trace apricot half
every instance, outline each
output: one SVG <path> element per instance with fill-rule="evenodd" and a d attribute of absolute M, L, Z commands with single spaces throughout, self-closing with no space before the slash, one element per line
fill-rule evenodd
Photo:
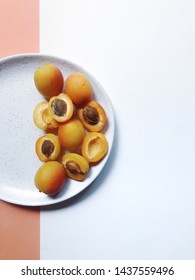
<path fill-rule="evenodd" d="M 59 141 L 58 136 L 55 135 L 51 133 L 49 133 L 42 136 L 36 141 L 35 147 L 36 153 L 39 159 L 43 162 L 45 162 L 58 159 L 59 156 L 61 151 L 61 147 Z"/>
<path fill-rule="evenodd" d="M 47 101 L 43 101 L 43 102 L 38 103 L 34 110 L 33 115 L 33 119 L 36 126 L 41 129 L 44 130 L 57 128 L 59 125 L 59 123 L 50 116 L 48 112 L 48 103 Z"/>
<path fill-rule="evenodd" d="M 79 109 L 78 110 L 78 116 L 85 128 L 89 130 L 90 131 L 101 131 L 105 126 L 107 122 L 107 117 L 105 111 L 101 105 L 95 101 L 91 101 L 86 104 L 86 105 Z"/>
<path fill-rule="evenodd" d="M 56 161 L 51 161 L 44 163 L 37 171 L 34 180 L 36 186 L 39 190 L 40 191 L 48 195 L 54 195 L 58 193 L 62 188 L 63 187 L 66 180 L 66 175 L 64 167 L 62 164 Z"/>
<path fill-rule="evenodd" d="M 50 98 L 57 95 L 63 91 L 64 83 L 64 79 L 62 74 L 59 68 L 53 64 L 46 64 L 41 66 L 36 69 L 34 75 L 34 79 L 35 85 L 38 91 L 45 97 L 49 99 Z"/>
<path fill-rule="evenodd" d="M 63 124 L 60 125 L 58 129 L 58 136 L 61 146 L 66 149 L 70 151 L 75 151 L 82 143 L 85 136 L 85 133 L 84 128 L 82 124 L 79 120 L 75 119 L 72 119 L 67 122 Z"/>
<path fill-rule="evenodd" d="M 86 159 L 80 155 L 75 153 L 67 153 L 69 154 L 65 154 L 62 158 L 62 163 L 64 166 L 67 176 L 72 179 L 79 181 L 82 181 L 86 176 L 89 169 L 89 165 Z"/>
<path fill-rule="evenodd" d="M 72 101 L 69 96 L 63 93 L 61 93 L 57 96 L 55 96 L 50 99 L 48 107 L 48 111 L 51 117 L 57 121 L 60 122 L 64 122 L 68 120 L 72 117 L 74 108 L 73 105 Z"/>
<path fill-rule="evenodd" d="M 65 93 L 71 98 L 73 103 L 78 106 L 88 102 L 88 101 L 92 99 L 93 94 L 93 90 L 91 84 L 88 79 L 84 74 L 79 72 L 75 72 L 75 73 L 70 74 L 65 81 Z"/>
<path fill-rule="evenodd" d="M 94 163 L 98 162 L 107 154 L 108 150 L 108 143 L 106 138 L 105 135 L 99 132 L 91 132 L 86 135 L 84 140 L 82 144 L 82 154 L 85 159 L 89 162 Z"/>

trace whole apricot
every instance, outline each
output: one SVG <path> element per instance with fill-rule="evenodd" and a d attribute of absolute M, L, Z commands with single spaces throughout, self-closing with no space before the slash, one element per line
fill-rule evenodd
<path fill-rule="evenodd" d="M 64 79 L 62 73 L 58 67 L 53 64 L 46 64 L 41 66 L 36 69 L 34 75 L 34 79 L 35 85 L 38 91 L 45 97 L 49 99 L 50 98 L 59 94 L 63 91 L 64 81 Z"/>
<path fill-rule="evenodd" d="M 65 91 L 67 95 L 71 98 L 73 103 L 77 106 L 83 105 L 91 100 L 93 95 L 93 90 L 90 82 L 86 76 L 83 73 L 77 72 L 70 74 L 67 78 L 65 82 Z"/>
<path fill-rule="evenodd" d="M 82 124 L 79 120 L 75 119 L 72 119 L 67 122 L 59 126 L 58 131 L 58 135 L 61 146 L 66 149 L 70 151 L 75 151 L 82 143 L 85 136 L 85 133 L 84 128 Z"/>
<path fill-rule="evenodd" d="M 51 161 L 44 163 L 37 171 L 34 180 L 36 186 L 40 192 L 42 192 L 48 195 L 54 195 L 58 193 L 62 188 L 63 187 L 66 180 L 66 175 L 65 170 L 62 164 L 56 161 Z"/>

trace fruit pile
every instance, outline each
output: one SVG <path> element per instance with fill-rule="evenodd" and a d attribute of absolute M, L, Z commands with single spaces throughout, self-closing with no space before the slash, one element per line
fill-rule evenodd
<path fill-rule="evenodd" d="M 35 146 L 35 150 L 38 157 L 44 163 L 37 171 L 35 175 L 35 184 L 39 191 L 49 195 L 55 195 L 62 189 L 68 177 L 74 180 L 81 181 L 86 177 L 90 168 L 101 161 L 108 152 L 108 142 L 103 132 L 107 123 L 107 118 L 105 110 L 99 103 L 95 101 L 93 89 L 87 77 L 82 73 L 78 72 L 74 72 L 65 79 L 57 66 L 53 64 L 45 64 L 36 69 L 34 76 L 35 85 L 38 91 L 45 97 L 45 101 L 40 102 L 35 108 L 33 114 L 33 119 L 36 126 L 40 129 L 45 131 L 44 135 L 37 139 Z"/>

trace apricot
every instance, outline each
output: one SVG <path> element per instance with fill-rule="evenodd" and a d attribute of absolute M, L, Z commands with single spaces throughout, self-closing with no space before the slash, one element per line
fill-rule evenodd
<path fill-rule="evenodd" d="M 34 77 L 34 82 L 37 89 L 42 95 L 48 99 L 52 97 L 57 95 L 63 91 L 64 83 L 64 79 L 62 73 L 58 67 L 53 64 L 46 64 L 39 67 L 35 70 Z"/>
<path fill-rule="evenodd" d="M 59 156 L 61 151 L 61 147 L 59 141 L 58 136 L 55 135 L 51 133 L 49 133 L 42 136 L 37 139 L 35 146 L 36 153 L 38 157 L 42 162 L 46 162 L 51 160 L 55 160 L 58 159 Z"/>
<path fill-rule="evenodd" d="M 108 143 L 106 138 L 105 135 L 99 132 L 91 132 L 86 135 L 84 140 L 82 144 L 82 148 L 81 151 L 83 156 L 88 162 L 95 163 L 99 162 L 107 153 L 108 151 Z"/>
<path fill-rule="evenodd" d="M 101 131 L 105 126 L 107 122 L 107 117 L 105 111 L 101 105 L 98 102 L 94 101 L 90 101 L 84 106 L 83 107 L 78 109 L 78 116 L 85 128 L 89 130 L 90 131 Z"/>
<path fill-rule="evenodd" d="M 86 176 L 88 172 L 89 168 L 89 165 L 86 159 L 80 155 L 75 153 L 67 153 L 69 154 L 65 154 L 62 158 L 62 163 L 64 166 L 66 173 L 66 175 L 70 178 L 78 181 L 82 181 Z"/>
<path fill-rule="evenodd" d="M 77 106 L 83 105 L 91 100 L 93 95 L 93 90 L 91 85 L 88 79 L 84 74 L 79 72 L 75 72 L 75 73 L 70 74 L 65 81 L 65 93 L 71 98 L 73 103 Z"/>
<path fill-rule="evenodd" d="M 48 107 L 48 111 L 51 117 L 57 121 L 60 122 L 64 122 L 68 120 L 72 117 L 74 109 L 72 101 L 69 96 L 63 93 L 61 93 L 57 96 L 55 96 L 50 99 Z"/>
<path fill-rule="evenodd" d="M 82 124 L 79 120 L 75 119 L 72 119 L 67 122 L 63 124 L 60 125 L 58 129 L 58 135 L 61 146 L 66 149 L 70 151 L 75 151 L 82 143 L 85 136 L 85 133 L 84 128 Z"/>
<path fill-rule="evenodd" d="M 56 161 L 51 161 L 44 163 L 37 171 L 34 179 L 35 185 L 39 191 L 44 193 L 48 195 L 54 195 L 58 193 L 63 187 L 65 182 L 66 182 L 66 175 L 65 170 L 62 164 Z"/>
<path fill-rule="evenodd" d="M 36 126 L 41 129 L 44 130 L 57 128 L 59 125 L 59 123 L 50 116 L 48 112 L 48 103 L 47 101 L 43 101 L 43 102 L 38 103 L 34 110 L 33 115 L 33 119 Z"/>

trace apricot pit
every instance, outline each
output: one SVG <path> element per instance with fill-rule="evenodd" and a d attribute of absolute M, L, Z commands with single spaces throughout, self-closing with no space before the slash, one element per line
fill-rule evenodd
<path fill-rule="evenodd" d="M 91 101 L 81 108 L 78 109 L 78 116 L 85 128 L 89 130 L 90 131 L 102 131 L 105 126 L 107 122 L 107 117 L 105 111 L 101 105 L 97 102 L 95 101 Z"/>

